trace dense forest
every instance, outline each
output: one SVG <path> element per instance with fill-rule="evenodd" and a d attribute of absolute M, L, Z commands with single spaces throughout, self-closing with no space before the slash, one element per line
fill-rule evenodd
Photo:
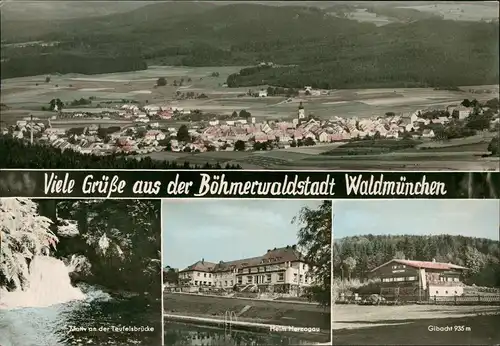
<path fill-rule="evenodd" d="M 464 281 L 468 284 L 475 284 L 479 286 L 493 286 L 500 287 L 500 243 L 494 240 L 461 236 L 443 235 L 427 236 L 405 235 L 398 236 L 392 235 L 365 235 L 339 239 L 335 241 L 333 251 L 333 274 L 335 278 L 354 279 L 367 279 L 369 271 L 394 258 L 426 261 L 449 262 L 469 268 Z"/>
<path fill-rule="evenodd" d="M 33 55 L 9 58 L 2 62 L 1 67 L 1 78 L 9 78 L 58 73 L 62 74 L 75 73 L 88 74 L 86 75 L 105 73 L 122 72 L 147 69 L 147 65 L 146 61 L 139 57 L 120 56 L 112 57 L 104 57 L 91 55 L 59 54 L 49 54 L 45 55 Z"/>
<path fill-rule="evenodd" d="M 86 259 L 81 261 L 77 271 L 71 274 L 73 281 L 99 285 L 115 291 L 147 292 L 157 298 L 161 292 L 161 262 L 160 258 L 161 244 L 161 201 L 145 200 L 74 200 L 70 201 L 56 200 L 35 200 L 38 204 L 40 214 L 52 220 L 57 233 L 57 229 L 63 230 L 68 227 L 63 220 L 69 220 L 75 224 L 78 234 L 66 232 L 59 232 L 55 256 L 59 258 L 66 259 L 75 256 Z"/>
<path fill-rule="evenodd" d="M 103 17 L 58 22 L 57 26 L 41 31 L 39 36 L 29 38 L 59 43 L 53 47 L 44 47 L 44 54 L 86 54 L 112 57 L 129 56 L 131 51 L 152 64 L 200 66 L 253 66 L 263 61 L 274 62 L 277 68 L 254 70 L 252 74 L 237 73 L 228 79 L 229 87 L 269 84 L 284 87 L 302 87 L 306 85 L 323 88 L 452 86 L 467 85 L 496 84 L 498 80 L 498 44 L 499 40 L 498 23 L 452 21 L 423 15 L 421 20 L 407 22 L 408 18 L 414 18 L 415 13 L 392 7 L 392 17 L 401 17 L 400 21 L 379 27 L 371 23 L 363 23 L 333 15 L 330 11 L 312 7 L 285 6 L 281 7 L 255 4 L 234 4 L 214 6 L 207 3 L 174 2 L 152 4 L 128 13 L 115 14 Z M 10 22 L 3 26 L 3 37 L 7 40 L 19 39 L 23 29 L 22 23 Z M 19 55 L 19 49 L 10 48 L 1 54 L 4 59 Z M 139 68 L 143 64 L 138 61 L 129 63 L 131 68 Z M 374 11 L 388 11 L 388 7 L 377 7 Z M 35 48 L 30 48 L 34 57 L 40 55 Z"/>
<path fill-rule="evenodd" d="M 48 146 L 38 145 L 32 145 L 24 141 L 10 138 L 5 136 L 0 136 L 0 167 L 4 168 L 63 169 L 75 169 L 79 168 L 84 169 L 240 169 L 240 165 L 232 165 L 228 164 L 223 167 L 219 164 L 212 165 L 208 163 L 202 166 L 191 165 L 187 162 L 180 164 L 173 162 L 153 160 L 148 157 L 137 159 L 114 155 L 102 156 L 98 156 L 87 154 L 83 154 L 70 150 L 61 151 L 60 149 Z"/>

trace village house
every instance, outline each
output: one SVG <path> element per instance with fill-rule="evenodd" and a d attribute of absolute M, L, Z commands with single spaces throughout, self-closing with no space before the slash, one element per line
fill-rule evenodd
<path fill-rule="evenodd" d="M 459 296 L 463 294 L 463 289 L 464 285 L 460 279 L 463 273 L 467 268 L 458 265 L 433 261 L 417 261 L 411 260 L 393 259 L 373 269 L 370 273 L 371 278 L 378 278 L 381 283 L 381 295 L 386 297 L 412 300 L 445 296 Z"/>
<path fill-rule="evenodd" d="M 283 293 L 297 292 L 313 283 L 309 266 L 305 262 L 302 254 L 293 246 L 271 249 L 261 256 L 225 262 L 212 263 L 204 260 L 199 261 L 179 272 L 179 277 L 185 286 L 198 287 L 202 286 L 233 290 L 235 288 L 240 291 L 253 291 Z"/>
<path fill-rule="evenodd" d="M 422 138 L 434 138 L 435 136 L 435 134 L 433 130 L 431 129 L 424 129 L 422 133 Z"/>

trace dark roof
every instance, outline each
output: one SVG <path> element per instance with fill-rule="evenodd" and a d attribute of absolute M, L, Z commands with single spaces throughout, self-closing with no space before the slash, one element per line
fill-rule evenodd
<path fill-rule="evenodd" d="M 261 265 L 278 264 L 286 262 L 290 262 L 304 260 L 304 256 L 293 246 L 286 246 L 288 247 L 277 248 L 267 251 L 263 256 L 254 257 L 231 261 L 215 263 L 204 261 L 199 261 L 181 271 L 193 271 L 191 270 L 210 272 L 221 272 L 248 267 L 251 267 Z"/>
<path fill-rule="evenodd" d="M 468 268 L 457 265 L 449 263 L 436 262 L 432 261 L 417 261 L 411 260 L 393 259 L 371 270 L 373 272 L 391 263 L 397 263 L 407 265 L 411 267 L 418 268 L 426 269 L 447 270 L 453 269 L 464 270 Z"/>
<path fill-rule="evenodd" d="M 181 271 L 190 271 L 194 270 L 204 272 L 211 272 L 215 266 L 216 264 L 211 262 L 203 261 L 198 261 L 188 267 L 185 269 Z"/>

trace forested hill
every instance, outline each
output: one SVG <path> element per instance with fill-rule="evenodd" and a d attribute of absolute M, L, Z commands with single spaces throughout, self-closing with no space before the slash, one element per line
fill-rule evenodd
<path fill-rule="evenodd" d="M 222 66 L 226 65 L 251 66 L 263 61 L 274 62 L 282 67 L 258 71 L 254 74 L 234 75 L 228 81 L 232 87 L 268 84 L 292 87 L 313 86 L 327 88 L 443 86 L 498 84 L 498 23 L 452 21 L 432 18 L 410 22 L 398 22 L 379 27 L 372 23 L 363 23 L 346 18 L 340 18 L 325 10 L 309 6 L 267 6 L 259 4 L 239 4 L 217 5 L 208 3 L 174 2 L 151 4 L 130 12 L 114 14 L 108 16 L 67 21 L 63 20 L 38 25 L 36 30 L 25 26 L 34 22 L 2 22 L 2 39 L 6 41 L 27 38 L 60 43 L 56 47 L 31 48 L 23 50 L 22 56 L 42 54 L 90 54 L 98 56 L 137 56 L 153 64 L 200 66 Z M 20 55 L 18 49 L 2 47 L 2 59 L 17 59 Z"/>
<path fill-rule="evenodd" d="M 489 239 L 448 235 L 421 236 L 413 235 L 363 235 L 361 236 L 347 237 L 335 240 L 333 255 L 334 276 L 340 276 L 341 271 L 345 270 L 345 277 L 358 278 L 366 278 L 369 271 L 394 258 L 427 261 L 448 262 L 468 267 L 467 283 L 485 286 L 500 286 L 500 242 Z"/>

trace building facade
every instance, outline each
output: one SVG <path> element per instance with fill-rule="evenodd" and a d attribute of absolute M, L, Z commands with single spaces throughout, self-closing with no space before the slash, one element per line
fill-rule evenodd
<path fill-rule="evenodd" d="M 203 259 L 179 272 L 180 285 L 194 287 L 210 287 L 214 289 L 267 292 L 285 293 L 310 286 L 313 282 L 312 273 L 309 266 L 305 261 L 302 254 L 293 246 L 269 250 L 262 256 L 231 261 L 227 262 L 221 261 L 217 263 L 208 262 Z"/>
<path fill-rule="evenodd" d="M 434 297 L 459 296 L 463 294 L 463 289 L 464 285 L 461 281 L 462 272 L 468 268 L 448 263 L 406 260 L 394 259 L 372 270 L 370 274 L 372 278 L 378 278 L 381 283 L 381 295 L 391 298 L 426 299 Z"/>

